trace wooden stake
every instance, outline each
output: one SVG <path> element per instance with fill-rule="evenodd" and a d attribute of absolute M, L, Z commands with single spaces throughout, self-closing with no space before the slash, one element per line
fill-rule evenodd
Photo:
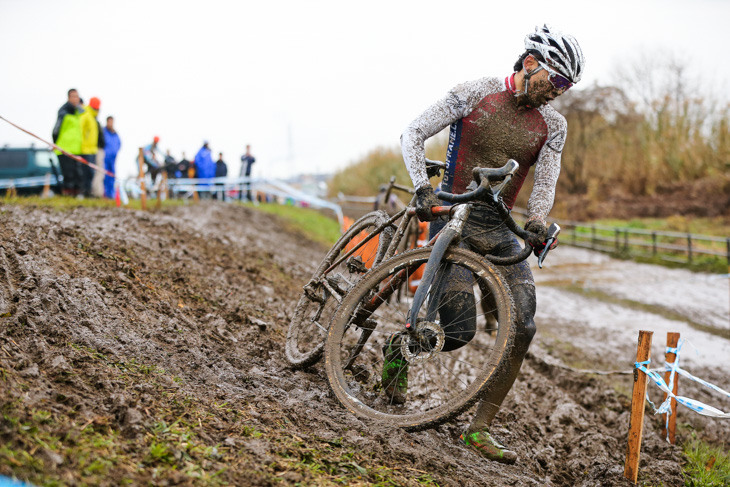
<path fill-rule="evenodd" d="M 162 175 L 162 179 L 160 184 L 158 187 L 157 195 L 156 208 L 159 209 L 161 208 L 163 189 L 163 187 L 166 183 L 166 171 L 163 170 Z"/>
<path fill-rule="evenodd" d="M 168 178 L 167 171 L 163 172 L 163 179 L 162 179 L 164 190 L 164 198 L 166 201 L 169 197 Z"/>
<path fill-rule="evenodd" d="M 140 185 L 141 193 L 141 209 L 146 211 L 146 188 L 144 178 L 144 152 L 143 148 L 139 148 L 138 162 L 139 172 Z"/>
<path fill-rule="evenodd" d="M 50 173 L 46 173 L 45 178 L 45 182 L 42 193 L 41 197 L 45 199 L 50 197 L 50 180 L 51 176 Z"/>
<path fill-rule="evenodd" d="M 672 444 L 676 444 L 676 421 L 677 403 L 676 399 L 672 398 L 671 403 L 671 414 L 669 417 L 669 442 Z M 667 347 L 676 348 L 680 337 L 680 333 L 668 332 L 667 335 Z M 676 353 L 666 353 L 665 363 L 667 364 L 674 363 L 676 359 Z M 678 383 L 679 375 L 675 373 L 674 383 L 672 391 L 676 397 L 678 390 Z M 665 438 L 667 437 L 666 421 L 667 419 L 665 414 L 664 416 L 665 422 L 662 431 L 662 437 Z M 666 371 L 664 379 L 668 387 L 670 379 L 670 371 Z M 668 395 L 665 392 L 664 397 L 665 401 Z"/>
<path fill-rule="evenodd" d="M 630 421 L 628 436 L 628 445 L 625 466 L 624 477 L 635 483 L 637 482 L 638 476 L 639 460 L 643 428 L 643 424 L 645 405 L 645 398 L 648 378 L 646 374 L 635 368 Z M 639 334 L 636 362 L 644 362 L 650 358 L 650 351 L 653 332 L 647 331 L 640 331 Z"/>

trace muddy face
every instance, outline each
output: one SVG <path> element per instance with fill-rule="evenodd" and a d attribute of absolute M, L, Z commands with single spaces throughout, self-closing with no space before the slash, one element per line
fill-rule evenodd
<path fill-rule="evenodd" d="M 532 108 L 537 108 L 546 104 L 561 94 L 561 92 L 556 89 L 549 80 L 542 77 L 535 76 L 530 80 L 527 94 L 518 98 L 518 103 L 522 106 Z"/>

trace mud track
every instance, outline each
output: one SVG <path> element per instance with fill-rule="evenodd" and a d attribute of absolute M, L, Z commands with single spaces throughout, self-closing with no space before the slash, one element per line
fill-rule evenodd
<path fill-rule="evenodd" d="M 133 484 L 172 485 L 340 485 L 556 485 L 629 485 L 621 480 L 628 416 L 630 378 L 601 378 L 575 373 L 553 365 L 561 360 L 592 360 L 606 353 L 568 348 L 559 324 L 552 320 L 545 334 L 540 331 L 517 382 L 496 419 L 495 435 L 521 455 L 515 467 L 489 463 L 455 442 L 469 415 L 435 430 L 413 433 L 391 430 L 353 418 L 332 398 L 320 366 L 296 372 L 289 369 L 283 352 L 286 328 L 300 289 L 325 251 L 269 215 L 241 207 L 210 203 L 150 213 L 82 208 L 66 211 L 0 206 L 0 435 L 0 473 L 40 483 L 54 481 L 71 485 L 117 485 L 125 478 Z M 648 484 L 681 485 L 681 452 L 660 441 L 658 419 L 647 417 L 640 480 Z M 633 360 L 629 344 L 620 359 L 622 368 Z M 727 427 L 708 439 L 719 441 L 728 434 Z M 687 420 L 701 432 L 707 423 Z M 593 341 L 598 350 L 605 337 L 604 333 Z"/>

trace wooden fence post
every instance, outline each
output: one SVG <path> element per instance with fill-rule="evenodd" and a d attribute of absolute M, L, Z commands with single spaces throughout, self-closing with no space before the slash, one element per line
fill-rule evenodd
<path fill-rule="evenodd" d="M 645 405 L 645 399 L 648 376 L 634 367 L 634 381 L 632 397 L 630 423 L 629 427 L 627 452 L 625 464 L 624 477 L 636 484 L 638 477 L 638 473 L 640 452 L 643 428 L 643 424 Z M 639 333 L 636 362 L 644 362 L 650 358 L 650 351 L 653 332 L 641 330 Z"/>
<path fill-rule="evenodd" d="M 591 228 L 591 249 L 595 249 L 596 231 L 595 225 L 592 225 Z"/>
<path fill-rule="evenodd" d="M 159 209 L 161 208 L 163 194 L 167 195 L 166 194 L 167 190 L 167 172 L 163 170 L 161 180 L 160 186 L 158 188 L 157 195 L 156 208 Z"/>
<path fill-rule="evenodd" d="M 672 398 L 670 403 L 671 405 L 671 414 L 668 419 L 669 425 L 668 437 L 671 444 L 676 444 L 676 422 L 677 404 L 676 399 Z M 667 335 L 667 347 L 676 348 L 680 337 L 680 333 L 668 332 Z M 665 362 L 667 364 L 674 363 L 676 359 L 676 353 L 667 352 Z M 675 397 L 678 391 L 678 383 L 679 375 L 675 373 L 674 383 L 672 391 Z M 670 371 L 666 371 L 664 379 L 668 387 L 670 379 Z M 667 419 L 665 414 L 665 425 L 662 430 L 662 437 L 665 438 L 667 437 L 666 421 Z M 668 395 L 665 392 L 664 397 L 665 401 Z"/>
<path fill-rule="evenodd" d="M 141 194 L 141 209 L 146 211 L 146 188 L 144 178 L 144 149 L 139 147 L 138 164 L 139 174 Z"/>
<path fill-rule="evenodd" d="M 692 245 L 691 234 L 688 234 L 687 236 L 688 250 L 688 263 L 692 263 L 693 256 L 692 253 Z"/>

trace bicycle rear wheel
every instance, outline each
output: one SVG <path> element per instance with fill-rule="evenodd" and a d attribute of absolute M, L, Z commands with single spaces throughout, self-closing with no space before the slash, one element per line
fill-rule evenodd
<path fill-rule="evenodd" d="M 388 215 L 383 211 L 375 211 L 365 215 L 354 223 L 343 234 L 327 253 L 301 295 L 288 328 L 286 344 L 286 357 L 294 367 L 305 367 L 314 364 L 321 358 L 329 322 L 343 296 L 352 288 L 365 272 L 380 262 L 392 236 L 392 227 L 386 227 L 380 236 L 371 240 L 342 263 L 332 269 L 328 270 L 336 261 L 367 236 L 388 220 Z"/>
<path fill-rule="evenodd" d="M 392 426 L 416 430 L 438 425 L 464 412 L 478 400 L 497 369 L 506 366 L 506 352 L 513 342 L 515 331 L 513 302 L 509 288 L 495 267 L 473 252 L 457 248 L 448 249 L 442 260 L 427 298 L 414 325 L 422 331 L 423 340 L 419 341 L 403 334 L 412 299 L 412 294 L 397 296 L 397 289 L 419 267 L 426 264 L 432 248 L 422 248 L 398 255 L 384 262 L 361 280 L 344 299 L 332 320 L 325 348 L 325 368 L 331 388 L 339 401 L 355 415 Z M 406 403 L 397 404 L 388 396 L 381 378 L 384 362 L 384 344 L 399 332 L 401 356 L 407 363 L 407 386 Z M 488 334 L 486 327 L 488 312 L 498 317 L 496 335 Z M 492 309 L 484 310 L 483 302 L 492 302 Z"/>

